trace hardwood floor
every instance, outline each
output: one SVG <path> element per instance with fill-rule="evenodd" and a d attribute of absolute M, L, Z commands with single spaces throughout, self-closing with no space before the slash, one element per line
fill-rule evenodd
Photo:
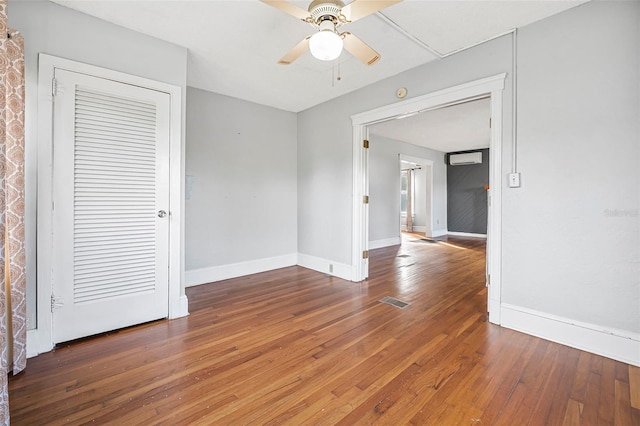
<path fill-rule="evenodd" d="M 10 379 L 10 401 L 13 425 L 64 424 L 229 424 L 454 425 L 640 425 L 640 370 L 625 364 L 492 325 L 487 322 L 484 277 L 484 240 L 452 238 L 445 242 L 416 242 L 412 236 L 401 246 L 372 250 L 370 280 L 354 284 L 297 266 L 188 289 L 191 316 L 182 319 L 155 322 L 72 343 L 29 360 L 26 371 Z M 377 301 L 389 295 L 411 304 L 403 310 Z"/>

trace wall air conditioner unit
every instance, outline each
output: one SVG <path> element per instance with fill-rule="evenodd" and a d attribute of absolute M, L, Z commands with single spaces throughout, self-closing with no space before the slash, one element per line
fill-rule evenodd
<path fill-rule="evenodd" d="M 482 152 L 471 152 L 473 153 L 449 154 L 449 164 L 453 166 L 457 165 L 461 165 L 482 164 Z"/>

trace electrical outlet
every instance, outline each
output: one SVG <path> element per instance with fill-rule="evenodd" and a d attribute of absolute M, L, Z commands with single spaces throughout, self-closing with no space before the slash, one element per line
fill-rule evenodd
<path fill-rule="evenodd" d="M 333 273 L 333 264 L 330 264 L 329 267 L 329 273 Z"/>
<path fill-rule="evenodd" d="M 521 186 L 520 179 L 520 173 L 510 173 L 508 177 L 509 181 L 509 187 L 512 188 L 518 188 Z"/>

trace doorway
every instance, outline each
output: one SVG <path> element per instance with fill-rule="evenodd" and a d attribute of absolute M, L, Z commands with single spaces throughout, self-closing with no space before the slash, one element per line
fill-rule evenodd
<path fill-rule="evenodd" d="M 56 86 L 65 89 L 55 92 L 53 119 L 54 124 L 53 179 L 53 239 L 52 286 L 53 342 L 58 343 L 166 317 L 168 313 L 168 244 L 169 220 L 167 216 L 169 196 L 168 152 L 169 144 L 168 122 L 169 94 L 61 69 L 55 69 Z"/>
<path fill-rule="evenodd" d="M 434 237 L 433 204 L 433 172 L 434 164 L 432 160 L 411 156 L 404 154 L 399 154 L 401 179 L 400 222 L 400 230 L 410 232 L 414 231 L 423 234 L 427 237 Z M 412 194 L 407 194 L 407 198 L 403 199 L 403 190 L 407 184 L 406 189 Z M 411 222 L 407 221 L 409 207 L 412 213 Z"/>
<path fill-rule="evenodd" d="M 37 297 L 37 328 L 28 333 L 29 356 L 52 350 L 54 343 L 102 331 L 100 327 L 83 329 L 79 334 L 57 333 L 58 320 L 52 312 L 61 305 L 81 302 L 83 310 L 99 315 L 87 322 L 97 325 L 105 317 L 126 317 L 116 308 L 127 296 L 119 292 L 111 307 L 94 309 L 96 301 L 91 299 L 111 292 L 109 281 L 114 270 L 121 274 L 126 268 L 126 263 L 136 263 L 131 269 L 136 273 L 143 270 L 158 278 L 153 284 L 138 277 L 129 277 L 141 287 L 118 289 L 144 296 L 154 293 L 154 308 L 139 317 L 136 312 L 133 323 L 161 317 L 176 318 L 188 314 L 188 302 L 181 285 L 182 267 L 181 225 L 182 221 L 182 95 L 179 87 L 43 54 L 39 54 L 38 100 L 40 137 L 38 151 L 38 186 L 37 287 L 28 291 L 28 297 Z M 84 106 L 80 109 L 88 116 L 120 127 L 117 116 L 129 120 L 136 114 L 122 113 L 123 104 L 140 112 L 139 122 L 128 129 L 139 140 L 145 138 L 143 128 L 148 127 L 153 139 L 164 128 L 166 143 L 161 147 L 153 145 L 147 159 L 134 159 L 130 154 L 147 150 L 140 145 L 112 149 L 101 144 L 103 140 L 98 134 L 89 145 L 80 147 L 81 134 L 76 121 L 70 130 L 71 155 L 64 155 L 64 148 L 57 143 L 54 156 L 54 139 L 58 130 L 53 124 L 56 102 L 65 103 L 56 97 L 62 93 L 78 100 L 78 89 L 83 90 Z M 140 229 L 121 232 L 115 238 L 146 234 L 152 229 L 154 244 L 153 256 L 136 248 L 134 256 L 119 252 L 119 248 L 138 243 L 129 241 L 125 245 L 116 244 L 118 253 L 109 256 L 81 251 L 95 243 L 84 241 L 85 237 L 100 239 L 109 233 L 112 223 L 101 221 L 110 214 L 105 207 L 119 206 L 113 214 L 126 217 Z M 163 196 L 155 190 L 141 195 L 150 176 L 139 176 L 143 169 L 162 178 Z M 139 179 L 121 179 L 125 174 L 111 169 L 122 163 L 139 162 L 126 173 L 134 173 Z M 59 284 L 74 281 L 71 293 L 60 300 Z M 130 218 L 129 208 L 144 198 L 145 212 L 136 211 Z M 141 105 L 135 103 L 146 97 L 140 93 L 155 93 L 158 102 L 143 100 Z M 111 195 L 128 192 L 129 200 L 114 201 Z M 93 102 L 101 96 L 106 111 L 100 111 Z M 140 123 L 155 115 L 156 128 Z M 143 265 L 138 264 L 151 256 L 164 260 Z M 136 93 L 120 93 L 116 87 L 126 87 Z M 60 177 L 70 176 L 72 183 L 60 184 Z M 104 272 L 103 276 L 85 287 L 85 279 L 93 280 Z M 116 263 L 109 265 L 100 263 L 108 259 L 117 259 Z M 92 129 L 99 131 L 101 124 L 89 123 Z M 111 173 L 111 178 L 100 179 L 100 173 Z M 167 157 L 167 161 L 156 161 L 157 154 Z M 111 324 L 107 327 L 121 328 L 126 323 Z M 112 129 L 106 133 L 117 136 L 119 131 Z M 89 172 L 86 176 L 77 174 L 82 169 Z M 71 207 L 63 206 L 68 200 L 73 200 Z M 72 118 L 78 110 L 74 108 L 70 110 Z M 106 249 L 101 241 L 97 250 Z M 73 315 L 72 321 L 84 322 Z M 148 201 L 155 196 L 158 202 Z"/>
<path fill-rule="evenodd" d="M 363 197 L 369 193 L 368 148 L 369 131 L 368 126 L 392 119 L 489 96 L 491 100 L 491 136 L 490 147 L 492 154 L 490 164 L 490 178 L 487 250 L 487 275 L 489 320 L 493 323 L 500 324 L 501 275 L 501 183 L 502 109 L 502 94 L 506 74 L 501 74 L 496 76 L 478 80 L 379 108 L 352 116 L 353 130 L 353 168 L 354 172 L 353 187 L 353 213 L 352 258 L 353 281 L 362 281 L 368 277 L 368 246 L 369 208 Z"/>

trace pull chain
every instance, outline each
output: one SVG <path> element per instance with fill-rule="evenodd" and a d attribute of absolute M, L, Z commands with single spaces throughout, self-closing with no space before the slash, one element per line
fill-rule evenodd
<path fill-rule="evenodd" d="M 335 74 L 336 68 L 335 61 L 332 65 L 332 87 L 335 87 L 335 82 L 337 81 L 341 81 L 342 77 L 341 78 L 340 62 L 338 59 L 337 64 L 337 78 Z"/>

